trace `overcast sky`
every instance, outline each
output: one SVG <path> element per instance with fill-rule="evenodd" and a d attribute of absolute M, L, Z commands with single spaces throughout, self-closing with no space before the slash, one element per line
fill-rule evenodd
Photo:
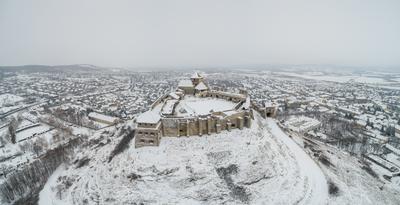
<path fill-rule="evenodd" d="M 191 66 L 200 67 L 240 65 L 286 64 L 326 64 L 364 66 L 400 66 L 400 0 L 274 0 L 152 0 L 110 0 L 106 1 L 96 0 L 0 0 L 0 65 L 46 64 L 50 65 L 65 64 L 92 64 L 101 66 L 136 67 L 174 67 Z"/>

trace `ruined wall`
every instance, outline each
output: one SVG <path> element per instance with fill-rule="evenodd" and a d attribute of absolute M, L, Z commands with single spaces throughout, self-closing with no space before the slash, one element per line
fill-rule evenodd
<path fill-rule="evenodd" d="M 213 91 L 206 91 L 199 93 L 199 96 L 202 97 L 209 97 L 223 99 L 234 102 L 239 102 L 246 99 L 246 97 L 240 94 L 231 93 L 219 91 L 211 90 Z"/>
<path fill-rule="evenodd" d="M 220 131 L 232 129 L 241 129 L 245 127 L 250 127 L 251 123 L 251 115 L 249 111 L 242 111 L 229 116 L 227 116 L 221 119 L 215 116 L 201 117 L 192 118 L 188 119 L 176 118 L 168 118 L 162 119 L 163 127 L 162 131 L 163 136 L 168 137 L 193 136 L 203 135 L 208 134 L 215 133 L 219 133 Z"/>
<path fill-rule="evenodd" d="M 163 118 L 165 119 L 162 119 L 163 129 L 163 136 L 177 136 L 179 135 L 178 128 L 178 121 L 174 119 L 167 118 Z"/>
<path fill-rule="evenodd" d="M 150 146 L 157 146 L 159 145 L 162 134 L 162 123 L 160 122 L 158 126 L 155 128 L 150 128 L 138 127 L 135 134 L 135 147 Z"/>
<path fill-rule="evenodd" d="M 268 117 L 276 117 L 277 109 L 278 108 L 274 106 L 272 107 L 264 107 L 257 105 L 253 102 L 251 102 L 251 107 L 259 113 L 260 113 L 261 117 L 265 118 Z"/>
<path fill-rule="evenodd" d="M 195 92 L 195 91 L 194 87 L 180 87 L 178 88 L 183 90 L 185 94 L 193 95 Z"/>
<path fill-rule="evenodd" d="M 152 103 L 150 107 L 152 108 L 150 109 L 153 109 L 158 105 L 161 103 L 163 103 L 163 102 L 168 96 L 168 94 L 163 94 L 165 95 L 160 96 L 157 100 Z"/>
<path fill-rule="evenodd" d="M 155 123 L 138 123 L 138 127 L 141 128 L 157 128 L 158 124 L 159 123 L 153 124 Z"/>

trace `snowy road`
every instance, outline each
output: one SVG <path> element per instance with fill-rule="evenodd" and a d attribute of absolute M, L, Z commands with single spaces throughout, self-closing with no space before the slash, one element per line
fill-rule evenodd
<path fill-rule="evenodd" d="M 306 176 L 309 185 L 305 196 L 299 204 L 309 204 L 316 205 L 327 204 L 328 200 L 328 188 L 326 179 L 322 171 L 318 165 L 311 159 L 309 155 L 282 131 L 273 119 L 267 119 L 266 123 L 271 132 L 273 137 L 275 137 L 286 145 L 294 155 L 294 156 L 298 163 L 300 175 Z"/>

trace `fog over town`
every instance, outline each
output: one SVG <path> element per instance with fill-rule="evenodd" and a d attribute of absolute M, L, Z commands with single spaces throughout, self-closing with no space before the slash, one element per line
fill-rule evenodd
<path fill-rule="evenodd" d="M 314 0 L 294 1 L 234 1 L 154 0 L 149 1 L 41 0 L 37 1 L 3 0 L 0 6 L 0 204 L 46 205 L 87 204 L 375 204 L 400 204 L 400 39 L 400 1 L 378 1 L 318 1 Z"/>

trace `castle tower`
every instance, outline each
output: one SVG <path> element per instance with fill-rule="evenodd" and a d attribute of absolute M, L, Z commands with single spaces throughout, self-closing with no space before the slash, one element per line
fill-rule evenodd
<path fill-rule="evenodd" d="M 190 77 L 192 78 L 190 78 L 194 86 L 196 86 L 201 82 L 203 82 L 204 78 L 199 74 L 196 72 Z"/>

